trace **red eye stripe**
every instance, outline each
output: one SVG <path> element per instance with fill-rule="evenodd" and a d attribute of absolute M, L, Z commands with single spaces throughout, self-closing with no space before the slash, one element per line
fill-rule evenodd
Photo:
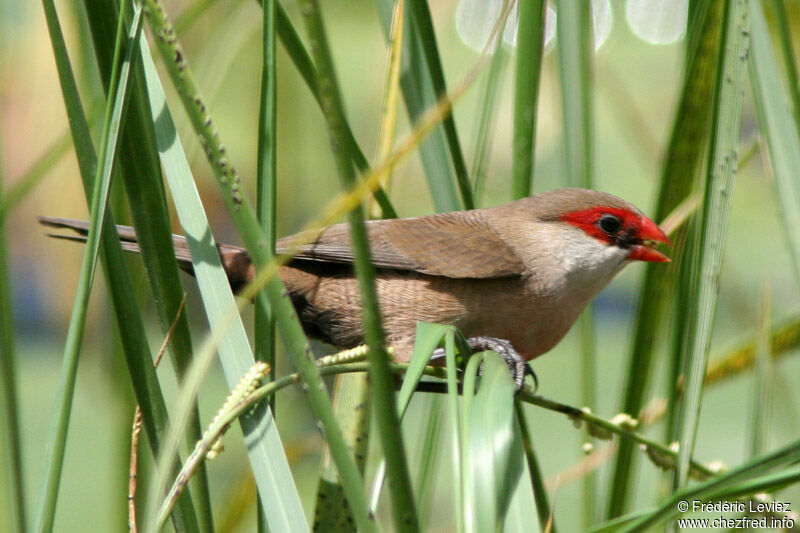
<path fill-rule="evenodd" d="M 616 235 L 636 235 L 641 224 L 641 220 L 640 216 L 626 209 L 622 208 L 600 206 L 578 211 L 569 212 L 561 215 L 559 218 L 563 221 L 579 228 L 591 236 L 605 242 L 612 242 L 614 236 L 605 233 L 597 224 L 601 217 L 605 215 L 614 215 L 620 220 L 621 226 Z"/>

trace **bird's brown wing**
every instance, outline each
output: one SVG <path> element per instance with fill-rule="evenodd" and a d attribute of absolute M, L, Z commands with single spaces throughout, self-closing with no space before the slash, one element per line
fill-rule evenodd
<path fill-rule="evenodd" d="M 480 210 L 441 214 L 416 218 L 369 221 L 367 227 L 370 240 L 372 261 L 376 267 L 390 269 L 415 271 L 426 274 L 455 278 L 497 278 L 521 275 L 523 271 L 523 263 L 512 249 L 504 242 L 484 219 Z M 301 246 L 294 259 L 298 261 L 330 262 L 350 265 L 354 260 L 348 224 L 339 224 L 327 228 L 310 244 Z M 278 243 L 278 253 L 290 252 L 292 244 L 299 236 L 282 238 Z"/>

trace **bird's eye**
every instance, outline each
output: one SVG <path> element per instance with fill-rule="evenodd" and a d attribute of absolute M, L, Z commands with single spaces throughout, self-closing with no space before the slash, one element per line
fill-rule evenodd
<path fill-rule="evenodd" d="M 597 223 L 601 230 L 607 234 L 612 235 L 616 234 L 620 230 L 622 226 L 622 222 L 617 216 L 609 214 L 605 214 L 599 219 Z"/>

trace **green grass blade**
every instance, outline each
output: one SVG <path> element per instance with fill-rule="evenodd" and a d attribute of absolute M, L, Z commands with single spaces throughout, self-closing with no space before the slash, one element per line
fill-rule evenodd
<path fill-rule="evenodd" d="M 370 388 L 366 373 L 336 375 L 332 393 L 336 417 L 359 470 L 363 477 L 369 442 L 370 424 Z M 346 496 L 330 453 L 330 447 L 324 446 L 322 454 L 321 469 L 314 516 L 314 531 L 347 531 L 352 529 L 353 519 L 352 511 L 347 503 Z"/>
<path fill-rule="evenodd" d="M 223 327 L 230 313 L 236 312 L 236 305 L 226 275 L 222 267 L 204 210 L 170 113 L 166 105 L 166 98 L 147 48 L 143 46 L 145 73 L 153 116 L 159 117 L 155 132 L 161 158 L 179 218 L 192 255 L 194 271 L 207 317 L 212 330 Z M 261 416 L 246 417 L 242 421 L 243 431 L 261 501 L 265 509 L 268 525 L 274 531 L 301 531 L 309 529 L 277 430 L 268 409 Z M 228 385 L 233 387 L 254 362 L 243 323 L 238 315 L 218 346 L 220 357 Z"/>
<path fill-rule="evenodd" d="M 544 476 L 534 450 L 533 441 L 522 403 L 519 401 L 515 401 L 515 412 L 519 426 L 522 445 L 526 460 L 526 465 L 531 482 L 541 531 L 547 531 L 552 512 L 544 480 Z M 551 523 L 550 528 L 551 533 L 555 533 L 556 529 L 555 525 Z"/>
<path fill-rule="evenodd" d="M 438 466 L 437 458 L 441 449 L 440 443 L 443 430 L 442 418 L 443 414 L 442 398 L 437 395 L 429 395 L 423 398 L 425 409 L 421 412 L 425 413 L 422 418 L 425 422 L 425 426 L 420 443 L 421 456 L 419 460 L 416 479 L 415 492 L 421 527 L 425 529 L 434 501 L 435 477 Z"/>
<path fill-rule="evenodd" d="M 284 47 L 298 71 L 317 101 L 321 106 L 321 92 L 316 82 L 317 78 L 316 69 L 297 32 L 282 5 L 278 2 L 276 6 L 276 23 L 278 35 Z M 346 124 L 345 141 L 354 163 L 361 173 L 366 173 L 369 169 L 369 164 L 363 152 L 357 142 L 350 127 Z M 397 218 L 397 214 L 383 189 L 379 188 L 373 193 L 376 201 L 380 206 L 384 218 Z"/>
<path fill-rule="evenodd" d="M 437 101 L 447 95 L 447 89 L 430 11 L 427 0 L 415 0 L 410 3 L 412 16 L 423 52 L 429 75 Z M 475 207 L 466 164 L 461 148 L 452 111 L 441 121 L 461 198 L 464 209 L 471 209 Z"/>
<path fill-rule="evenodd" d="M 458 369 L 456 361 L 455 334 L 454 328 L 450 328 L 447 332 L 445 338 L 446 373 L 447 385 L 447 400 L 449 413 L 452 444 L 453 483 L 451 485 L 454 489 L 456 532 L 462 533 L 465 527 L 464 514 L 463 457 L 461 441 L 462 429 L 462 415 L 459 406 L 459 399 L 457 373 Z"/>
<path fill-rule="evenodd" d="M 277 192 L 277 67 L 276 44 L 276 8 L 277 0 L 264 0 L 262 4 L 262 35 L 263 45 L 261 92 L 259 115 L 256 190 L 256 212 L 267 240 L 266 244 L 269 254 L 274 253 L 276 240 Z M 273 380 L 277 371 L 275 347 L 275 321 L 270 306 L 257 306 L 254 315 L 254 343 L 255 359 L 267 362 L 272 370 L 267 376 L 266 380 Z M 264 514 L 264 507 L 259 502 L 258 513 L 258 531 L 266 531 L 268 519 Z M 268 405 L 274 417 L 276 404 L 275 395 L 268 398 Z M 261 298 L 266 300 L 266 294 L 262 291 Z"/>
<path fill-rule="evenodd" d="M 788 85 L 792 106 L 792 115 L 796 124 L 800 124 L 800 80 L 796 64 L 796 56 L 794 52 L 790 27 L 790 18 L 786 8 L 784 0 L 772 0 L 773 19 L 775 23 L 775 28 L 779 41 L 784 68 L 783 69 L 788 81 Z M 763 16 L 763 9 L 760 9 L 761 14 L 757 16 Z"/>
<path fill-rule="evenodd" d="M 720 20 L 722 4 L 721 0 L 707 0 L 693 3 L 689 19 L 695 22 L 689 28 L 687 62 L 681 95 L 662 170 L 658 203 L 655 210 L 655 220 L 660 222 L 692 191 L 703 154 L 709 126 L 710 106 L 718 47 Z M 655 361 L 654 350 L 660 343 L 662 329 L 675 281 L 675 274 L 666 273 L 654 265 L 648 265 L 638 303 L 634 337 L 623 389 L 625 393 L 620 410 L 636 417 L 643 405 Z M 608 518 L 618 516 L 625 511 L 630 497 L 632 476 L 636 458 L 632 443 L 622 440 L 618 451 L 608 503 Z M 673 239 L 679 251 L 684 237 L 679 235 Z M 680 262 L 680 256 L 675 254 L 676 263 Z"/>
<path fill-rule="evenodd" d="M 800 441 L 794 441 L 775 451 L 747 462 L 735 468 L 724 474 L 673 493 L 658 509 L 622 527 L 622 531 L 647 531 L 675 514 L 678 510 L 677 502 L 683 500 L 725 498 L 733 495 L 728 490 L 743 481 L 748 481 L 775 468 L 796 463 L 800 458 Z M 783 473 L 792 477 L 797 475 L 797 467 Z M 760 491 L 764 487 L 756 487 L 753 492 Z"/>
<path fill-rule="evenodd" d="M 396 527 L 401 531 L 418 531 L 416 512 L 397 410 L 394 392 L 394 380 L 389 368 L 389 356 L 384 346 L 385 340 L 382 328 L 375 285 L 375 268 L 371 261 L 362 205 L 348 213 L 355 256 L 354 264 L 361 292 L 362 310 L 365 340 L 369 347 L 370 377 L 373 394 L 373 405 L 382 448 L 386 461 Z M 319 7 L 315 0 L 304 0 L 303 9 L 318 73 L 318 84 L 328 89 L 322 93 L 322 107 L 327 121 L 339 175 L 346 191 L 351 191 L 357 186 L 356 178 L 350 156 L 339 148 L 345 146 L 345 116 Z M 357 514 L 363 511 L 354 509 Z"/>
<path fill-rule="evenodd" d="M 36 531 L 52 531 L 65 451 L 79 356 L 91 289 L 100 245 L 100 232 L 106 212 L 111 178 L 128 94 L 131 63 L 134 59 L 141 33 L 141 5 L 136 5 L 128 39 L 125 38 L 125 7 L 128 3 L 123 3 L 118 22 L 114 56 L 116 58 L 112 72 L 112 84 L 113 90 L 109 91 L 101 143 L 101 158 L 97 166 L 91 203 L 91 221 L 66 342 L 55 409 L 47 444 L 44 481 L 40 493 L 40 504 L 37 514 Z"/>
<path fill-rule="evenodd" d="M 256 199 L 256 212 L 267 240 L 266 244 L 269 254 L 274 253 L 276 237 L 277 185 L 277 77 L 276 52 L 276 8 L 277 0 L 264 0 L 263 10 L 263 56 L 258 148 Z M 258 306 L 255 313 L 254 332 L 255 353 L 257 359 L 265 361 L 275 370 L 275 325 L 271 310 L 267 307 Z M 270 406 L 274 415 L 275 409 L 274 398 L 270 398 Z M 274 377 L 271 373 L 268 380 Z"/>
<path fill-rule="evenodd" d="M 724 9 L 720 59 L 718 66 L 707 173 L 701 228 L 698 245 L 697 266 L 692 284 L 696 292 L 686 317 L 690 325 L 685 345 L 690 355 L 686 373 L 686 387 L 681 409 L 679 451 L 674 488 L 684 487 L 688 480 L 690 458 L 694 448 L 704 376 L 710 344 L 711 331 L 716 308 L 720 268 L 736 168 L 743 101 L 744 83 L 747 70 L 747 58 L 749 47 L 749 6 L 746 0 L 726 3 Z"/>
<path fill-rule="evenodd" d="M 464 401 L 463 430 L 465 492 L 466 503 L 464 509 L 468 531 L 495 531 L 503 522 L 522 471 L 522 444 L 517 426 L 514 420 L 514 385 L 505 362 L 494 352 L 484 352 L 480 389 L 473 400 L 469 401 L 471 389 L 466 378 L 464 382 Z M 467 377 L 471 376 L 470 369 L 478 357 L 472 356 L 467 366 Z"/>
<path fill-rule="evenodd" d="M 559 68 L 563 98 L 562 109 L 564 125 L 564 139 L 568 187 L 593 188 L 593 142 L 592 63 L 593 45 L 591 7 L 588 2 L 575 2 L 567 1 L 559 3 L 558 29 L 557 33 Z M 577 325 L 581 334 L 581 364 L 582 404 L 589 406 L 595 405 L 596 397 L 594 385 L 596 378 L 595 361 L 594 306 L 590 303 L 580 317 Z M 595 475 L 590 473 L 583 478 L 583 513 L 584 527 L 588 527 L 594 520 L 597 496 Z M 539 14 L 541 22 L 543 26 L 543 14 Z"/>
<path fill-rule="evenodd" d="M 465 475 L 472 483 L 466 487 L 468 501 L 472 503 L 465 508 L 468 524 L 467 531 L 496 531 L 503 522 L 522 471 L 522 445 L 518 427 L 514 419 L 514 403 L 515 387 L 504 361 L 494 352 L 484 352 L 481 382 L 478 392 L 471 403 L 467 403 L 467 395 L 470 390 L 465 379 L 464 425 L 462 429 L 465 446 L 464 465 Z M 470 360 L 477 359 L 474 355 Z"/>
<path fill-rule="evenodd" d="M 750 457 L 757 457 L 766 451 L 769 434 L 773 394 L 772 385 L 772 355 L 770 351 L 770 307 L 771 303 L 768 284 L 762 282 L 758 319 L 758 350 L 755 370 L 753 376 L 753 389 L 749 417 L 750 434 L 749 453 Z"/>
<path fill-rule="evenodd" d="M 514 127 L 512 169 L 512 199 L 518 199 L 531 195 L 533 190 L 534 152 L 538 96 L 544 45 L 545 7 L 545 0 L 520 0 L 518 7 L 519 11 L 514 90 Z"/>
<path fill-rule="evenodd" d="M 416 331 L 414 349 L 397 398 L 398 417 L 402 420 L 407 408 L 433 352 L 440 343 L 448 330 L 448 326 L 418 321 Z M 385 476 L 385 461 L 382 461 L 379 467 L 372 493 L 370 509 L 375 512 L 382 488 Z"/>
<path fill-rule="evenodd" d="M 480 206 L 494 134 L 499 115 L 496 111 L 499 93 L 498 88 L 502 79 L 509 55 L 501 45 L 497 47 L 492 57 L 489 69 L 484 78 L 481 101 L 480 110 L 477 114 L 476 126 L 472 130 L 476 132 L 473 149 L 473 160 L 471 168 L 471 173 L 473 177 L 473 195 L 475 199 L 476 206 Z"/>
<path fill-rule="evenodd" d="M 111 297 L 125 357 L 137 401 L 142 411 L 143 424 L 153 453 L 157 455 L 167 419 L 165 404 L 155 373 L 143 323 L 137 306 L 131 277 L 124 259 L 112 216 L 108 212 L 102 231 L 102 246 L 101 251 L 108 291 Z M 42 0 L 51 42 L 56 60 L 56 65 L 86 198 L 90 202 L 97 162 L 88 125 L 83 110 L 55 8 L 52 0 Z M 184 496 L 178 503 L 178 508 L 175 515 L 179 530 L 186 530 L 186 522 L 193 519 L 194 513 L 189 496 Z"/>
<path fill-rule="evenodd" d="M 19 418 L 16 361 L 14 337 L 14 322 L 11 298 L 12 294 L 9 281 L 10 275 L 8 266 L 6 240 L 6 214 L 0 209 L 0 414 L 0 435 L 3 445 L 4 468 L 6 476 L 4 485 L 10 501 L 8 522 L 13 532 L 20 533 L 26 532 L 26 502 L 24 486 L 21 437 Z M 0 165 L 0 204 L 4 200 L 2 163 Z"/>
<path fill-rule="evenodd" d="M 413 125 L 424 115 L 425 111 L 436 104 L 436 95 L 428 69 L 425 65 L 420 37 L 417 28 L 407 20 L 405 24 L 406 35 L 403 40 L 401 86 L 410 121 Z M 448 153 L 443 126 L 439 124 L 419 146 L 420 154 L 435 208 L 439 212 L 452 211 L 463 209 L 463 205 L 456 190 L 455 178 Z M 385 36 L 389 39 L 393 7 L 393 0 L 375 0 Z"/>
<path fill-rule="evenodd" d="M 794 268 L 796 279 L 800 280 L 800 182 L 797 178 L 800 174 L 800 135 L 793 114 L 786 112 L 800 103 L 792 102 L 787 94 L 785 85 L 780 74 L 775 53 L 773 49 L 761 2 L 757 0 L 753 0 L 751 12 L 752 38 L 752 48 L 749 62 L 752 87 L 761 132 L 766 142 L 769 159 L 777 190 L 777 194 Z"/>
<path fill-rule="evenodd" d="M 367 513 L 366 497 L 362 480 L 335 420 L 334 412 L 312 352 L 292 304 L 280 279 L 274 276 L 274 270 L 265 268 L 270 261 L 264 245 L 265 239 L 250 203 L 241 187 L 241 179 L 220 140 L 196 83 L 185 54 L 163 7 L 157 0 L 147 0 L 149 22 L 155 32 L 168 38 L 157 40 L 159 51 L 195 130 L 205 144 L 207 157 L 212 166 L 223 197 L 257 272 L 255 283 L 267 283 L 267 293 L 284 343 L 293 363 L 303 379 L 308 400 L 313 413 L 321 423 L 359 527 L 366 531 L 374 530 L 374 523 Z M 264 305 L 263 299 L 258 298 L 256 304 Z"/>
<path fill-rule="evenodd" d="M 171 228 L 151 114 L 141 65 L 136 65 L 132 81 L 131 102 L 125 128 L 122 133 L 119 163 L 132 218 L 147 275 L 147 280 L 154 302 L 161 330 L 164 335 L 172 329 L 168 352 L 179 382 L 185 373 L 192 357 L 192 346 L 187 313 L 178 313 L 184 296 L 171 237 Z M 115 4 L 98 0 L 87 0 L 87 11 L 101 78 L 107 91 L 110 69 L 111 36 L 107 30 L 110 20 L 117 15 Z M 192 478 L 191 484 L 200 525 L 203 531 L 213 531 L 213 523 L 207 475 L 203 464 Z M 185 440 L 187 449 L 191 449 L 202 433 L 199 414 L 195 409 Z"/>

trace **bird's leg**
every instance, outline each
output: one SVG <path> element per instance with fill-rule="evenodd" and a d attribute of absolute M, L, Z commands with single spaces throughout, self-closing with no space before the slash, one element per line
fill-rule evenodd
<path fill-rule="evenodd" d="M 467 339 L 468 346 L 475 352 L 490 350 L 498 354 L 506 363 L 509 369 L 517 391 L 521 390 L 526 375 L 529 374 L 533 377 L 535 385 L 535 389 L 538 388 L 538 379 L 535 373 L 527 362 L 508 340 L 485 336 L 478 336 Z M 443 348 L 437 348 L 433 353 L 431 359 L 438 359 L 444 357 L 445 353 Z"/>

